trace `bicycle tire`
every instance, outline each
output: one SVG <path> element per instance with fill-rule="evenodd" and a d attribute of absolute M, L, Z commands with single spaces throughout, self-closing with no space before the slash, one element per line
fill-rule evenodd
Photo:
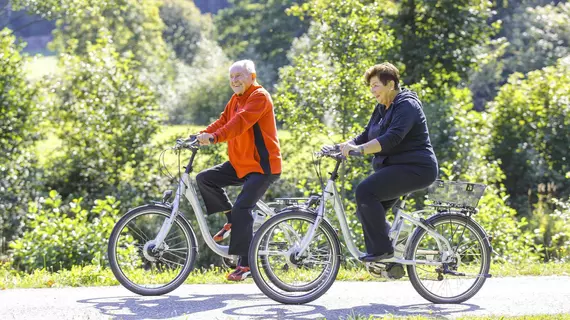
<path fill-rule="evenodd" d="M 478 274 L 474 283 L 464 292 L 452 297 L 443 297 L 436 294 L 427 289 L 422 283 L 417 273 L 417 265 L 408 265 L 407 270 L 410 281 L 415 289 L 422 297 L 431 302 L 439 304 L 456 304 L 466 301 L 474 296 L 481 288 L 485 282 L 490 268 L 492 250 L 486 234 L 482 227 L 469 217 L 458 214 L 437 214 L 427 219 L 427 224 L 436 228 L 446 222 L 455 222 L 468 228 L 476 237 L 481 250 L 482 263 Z M 411 260 L 415 258 L 414 252 L 419 244 L 419 242 L 427 232 L 422 228 L 417 228 L 413 235 L 406 252 L 406 259 Z"/>
<path fill-rule="evenodd" d="M 158 214 L 165 217 L 169 217 L 171 213 L 171 208 L 154 204 L 137 207 L 127 212 L 115 225 L 110 236 L 108 246 L 108 251 L 109 265 L 118 282 L 131 292 L 144 296 L 159 296 L 170 292 L 174 290 L 184 283 L 193 268 L 197 254 L 197 243 L 195 234 L 188 221 L 180 215 L 177 216 L 174 223 L 176 224 L 186 233 L 189 244 L 189 253 L 182 270 L 175 279 L 163 286 L 155 288 L 146 288 L 132 282 L 122 271 L 117 261 L 117 244 L 120 233 L 127 224 L 135 218 L 141 215 L 149 213 L 152 214 Z"/>
<path fill-rule="evenodd" d="M 282 282 L 271 269 L 268 273 L 267 259 L 259 259 L 259 250 L 265 235 L 282 222 L 293 219 L 298 219 L 309 223 L 314 224 L 316 218 L 313 213 L 297 210 L 284 212 L 277 214 L 265 222 L 256 233 L 252 240 L 249 253 L 250 268 L 252 277 L 260 290 L 272 300 L 285 304 L 302 304 L 310 302 L 322 296 L 332 285 L 339 271 L 341 258 L 340 248 L 340 244 L 336 233 L 329 223 L 324 220 L 321 223 L 318 230 L 324 234 L 327 241 L 330 246 L 331 252 L 330 256 L 331 264 L 330 270 L 323 271 L 316 279 L 305 286 L 298 288 L 294 288 Z M 261 271 L 257 261 L 261 261 L 261 267 L 265 272 L 270 283 L 267 282 Z M 271 284 L 275 285 L 276 287 L 285 292 L 280 292 L 272 288 Z"/>

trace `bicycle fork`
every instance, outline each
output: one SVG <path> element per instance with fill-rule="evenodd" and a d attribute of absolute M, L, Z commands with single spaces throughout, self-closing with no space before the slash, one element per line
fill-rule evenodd
<path fill-rule="evenodd" d="M 186 186 L 184 182 L 187 177 L 186 172 L 180 180 L 179 184 L 173 203 L 172 210 L 170 215 L 163 223 L 159 232 L 156 237 L 153 241 L 155 246 L 153 251 L 160 249 L 167 249 L 163 248 L 165 239 L 169 232 L 178 214 L 178 210 L 180 202 L 181 197 L 185 190 Z"/>

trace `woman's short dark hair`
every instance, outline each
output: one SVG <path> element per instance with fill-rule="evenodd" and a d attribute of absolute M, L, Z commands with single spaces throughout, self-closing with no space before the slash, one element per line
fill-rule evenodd
<path fill-rule="evenodd" d="M 385 63 L 375 65 L 371 67 L 365 72 L 364 77 L 366 84 L 370 86 L 370 79 L 375 76 L 385 85 L 391 80 L 394 81 L 395 89 L 399 89 L 399 83 L 400 77 L 398 69 L 390 63 L 384 62 Z"/>

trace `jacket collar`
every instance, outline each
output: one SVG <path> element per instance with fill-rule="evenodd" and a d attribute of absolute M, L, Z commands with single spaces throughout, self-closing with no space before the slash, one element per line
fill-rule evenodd
<path fill-rule="evenodd" d="M 236 94 L 235 94 L 239 103 L 242 104 L 248 99 L 252 92 L 263 86 L 261 86 L 259 85 L 254 83 L 240 96 Z"/>

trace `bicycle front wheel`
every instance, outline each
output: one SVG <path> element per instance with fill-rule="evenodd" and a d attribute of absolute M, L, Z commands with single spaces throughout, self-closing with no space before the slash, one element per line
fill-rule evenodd
<path fill-rule="evenodd" d="M 154 240 L 165 222 L 169 218 L 171 213 L 169 208 L 156 205 L 148 205 L 133 209 L 126 214 L 117 222 L 110 236 L 108 247 L 108 254 L 110 267 L 118 281 L 127 289 L 140 295 L 151 296 L 166 294 L 180 286 L 187 278 L 193 267 L 197 253 L 195 236 L 187 221 L 180 216 L 177 216 L 164 240 L 163 244 L 156 244 Z"/>
<path fill-rule="evenodd" d="M 300 246 L 303 239 L 315 222 L 315 214 L 296 210 L 280 213 L 266 221 L 255 234 L 250 247 L 249 258 L 252 277 L 262 292 L 275 301 L 286 304 L 303 304 L 317 299 L 328 290 L 336 278 L 340 267 L 340 248 L 339 241 L 334 230 L 329 223 L 323 220 L 319 225 L 312 240 L 305 251 L 298 256 Z"/>
<path fill-rule="evenodd" d="M 490 267 L 490 259 L 491 249 L 484 231 L 478 224 L 468 217 L 456 214 L 442 214 L 431 217 L 428 221 L 434 228 L 434 230 L 448 240 L 451 247 L 452 252 L 447 252 L 451 255 L 450 263 L 443 266 L 437 266 L 421 264 L 409 265 L 407 267 L 409 277 L 413 286 L 422 297 L 434 303 L 461 303 L 473 297 L 483 285 L 488 275 Z M 407 260 L 421 260 L 431 262 L 441 262 L 444 258 L 445 246 L 432 235 L 419 227 L 411 240 L 407 253 Z"/>

